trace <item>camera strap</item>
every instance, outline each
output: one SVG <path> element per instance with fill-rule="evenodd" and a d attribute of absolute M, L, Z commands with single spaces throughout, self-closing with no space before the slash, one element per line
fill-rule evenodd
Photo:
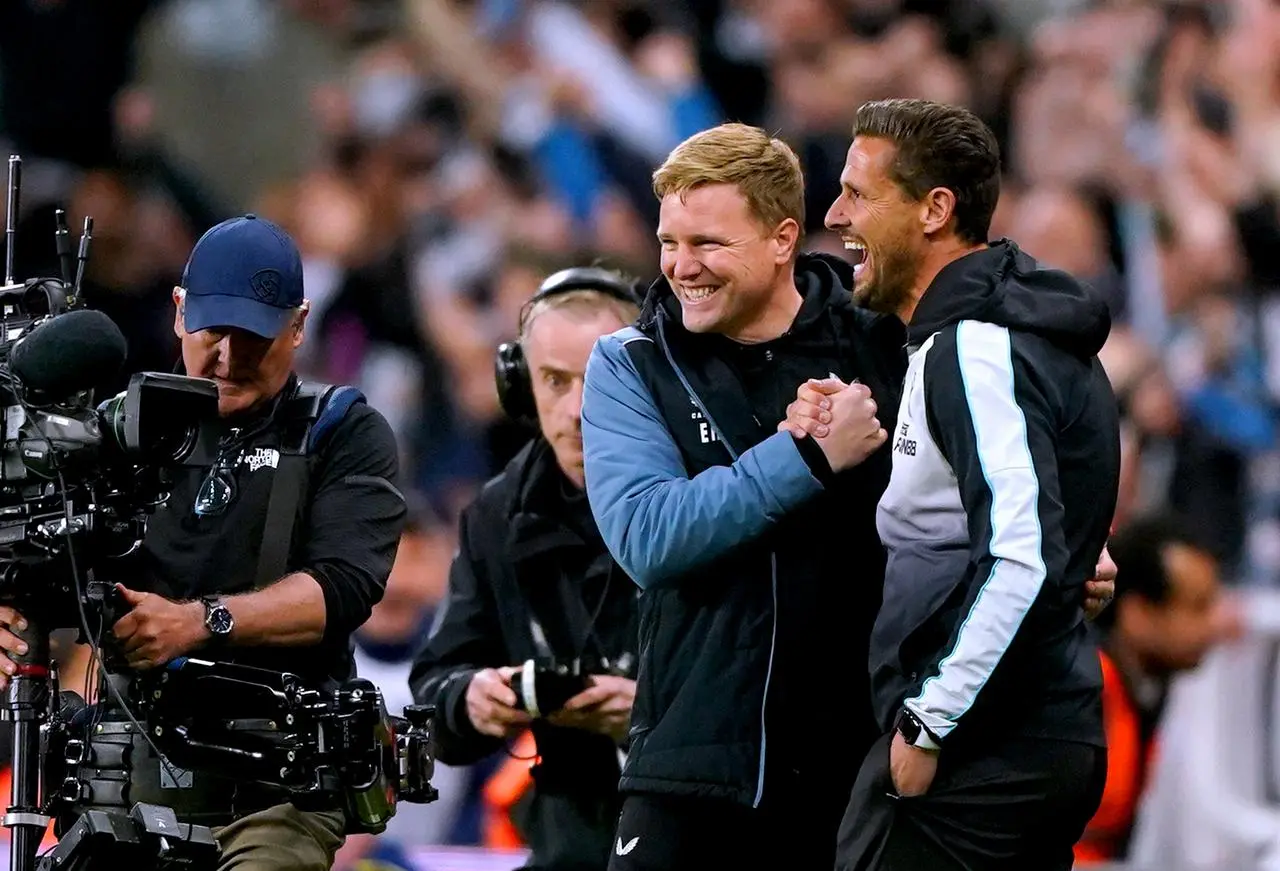
<path fill-rule="evenodd" d="M 573 648 L 572 655 L 575 660 L 581 658 L 592 641 L 596 643 L 598 655 L 606 655 L 594 628 L 599 616 L 604 597 L 608 592 L 609 579 L 605 578 L 601 601 L 594 613 L 588 611 L 580 588 L 561 571 L 558 575 L 558 598 L 566 623 L 565 627 Z M 557 656 L 548 640 L 544 627 L 527 602 L 522 600 L 521 605 L 526 615 L 533 647 L 537 657 L 548 660 L 562 658 Z"/>
<path fill-rule="evenodd" d="M 575 584 L 562 572 L 559 578 L 561 598 L 566 610 L 566 617 L 575 648 L 574 653 L 575 659 L 585 655 L 589 646 L 594 645 L 596 654 L 601 657 L 609 657 L 611 652 L 607 650 L 597 632 L 596 627 L 608 597 L 613 577 L 613 560 L 607 552 L 596 559 L 585 574 L 589 577 L 603 575 L 600 592 L 593 609 L 588 608 L 582 584 Z"/>
<path fill-rule="evenodd" d="M 301 501 L 307 492 L 311 458 L 327 436 L 356 402 L 365 401 L 364 395 L 354 387 L 301 381 L 281 412 L 285 434 L 270 491 L 254 587 L 259 589 L 281 578 L 286 572 Z"/>

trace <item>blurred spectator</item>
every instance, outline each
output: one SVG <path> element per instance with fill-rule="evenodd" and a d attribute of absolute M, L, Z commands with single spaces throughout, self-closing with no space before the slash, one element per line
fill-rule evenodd
<path fill-rule="evenodd" d="M 15 0 L 0 4 L 0 139 L 9 139 L 9 147 L 28 157 L 66 162 L 79 167 L 97 166 L 112 159 L 115 149 L 112 101 L 133 76 L 135 38 L 146 14 L 162 4 L 163 0 L 121 0 L 105 4 L 90 0 Z"/>
<path fill-rule="evenodd" d="M 1095 622 L 1103 631 L 1104 712 L 1108 744 L 1108 777 L 1101 805 L 1076 849 L 1077 863 L 1125 859 L 1138 805 L 1157 744 L 1157 735 L 1169 680 L 1179 672 L 1196 668 L 1215 643 L 1231 634 L 1232 614 L 1222 595 L 1218 563 L 1179 521 L 1167 516 L 1151 516 L 1132 520 L 1108 545 L 1118 569 L 1116 600 Z"/>
<path fill-rule="evenodd" d="M 1066 271 L 1079 277 L 1107 298 L 1114 316 L 1121 313 L 1124 300 L 1118 274 L 1110 259 L 1108 229 L 1097 205 L 1089 200 L 1083 191 L 1069 187 L 1043 184 L 1033 185 L 1019 195 L 1009 218 L 1011 233 L 1015 233 L 1020 246 L 1046 266 Z"/>
<path fill-rule="evenodd" d="M 1122 528 L 1128 517 L 1167 507 L 1195 520 L 1208 547 L 1218 560 L 1234 568 L 1241 558 L 1244 545 L 1248 486 L 1245 446 L 1230 439 L 1230 429 L 1247 434 L 1251 426 L 1267 425 L 1250 417 L 1248 409 L 1232 402 L 1230 396 L 1207 385 L 1201 393 L 1180 395 L 1161 359 L 1127 329 L 1117 327 L 1099 356 L 1111 379 L 1122 411 L 1122 489 L 1117 521 Z M 1197 402 L 1223 411 L 1223 417 L 1211 416 L 1209 420 L 1195 413 Z"/>
<path fill-rule="evenodd" d="M 178 357 L 178 342 L 174 330 L 171 290 L 181 279 L 186 254 L 182 246 L 194 245 L 195 235 L 161 190 L 139 186 L 137 177 L 119 169 L 91 171 L 81 174 L 63 203 L 74 240 L 78 240 L 85 216 L 95 219 L 82 288 L 82 303 L 109 315 L 124 332 L 129 354 L 119 375 L 96 386 L 99 399 L 124 389 L 131 373 L 142 371 L 172 371 Z M 18 278 L 62 275 L 55 246 L 53 201 L 32 209 L 18 226 L 15 256 Z"/>

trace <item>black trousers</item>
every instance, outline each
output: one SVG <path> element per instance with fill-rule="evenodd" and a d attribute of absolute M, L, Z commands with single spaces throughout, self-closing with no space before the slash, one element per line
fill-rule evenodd
<path fill-rule="evenodd" d="M 835 860 L 835 840 L 844 802 L 834 789 L 816 786 L 811 789 L 787 789 L 776 792 L 774 801 L 758 810 L 718 800 L 654 795 L 629 795 L 624 800 L 607 871 L 739 871 L 831 871 Z M 847 793 L 849 780 L 845 778 L 842 792 Z"/>
<path fill-rule="evenodd" d="M 983 749 L 982 755 L 957 749 L 950 757 L 944 748 L 933 784 L 924 795 L 905 799 L 896 794 L 889 770 L 890 733 L 875 744 L 861 768 L 839 832 L 836 871 L 1023 871 L 1069 871 L 1073 864 L 1073 847 L 1100 803 L 1106 776 L 1106 749 L 1078 743 L 1010 738 Z"/>

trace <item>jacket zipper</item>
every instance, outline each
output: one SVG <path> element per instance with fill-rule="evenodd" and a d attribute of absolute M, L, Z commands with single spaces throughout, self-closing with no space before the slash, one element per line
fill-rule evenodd
<path fill-rule="evenodd" d="M 753 802 L 753 808 L 758 808 L 762 801 L 764 792 L 767 748 L 767 731 L 766 718 L 767 704 L 772 675 L 776 645 L 778 605 L 777 596 L 778 589 L 776 552 L 770 551 L 771 573 L 771 584 L 773 607 L 770 649 L 761 709 L 761 740 L 757 789 Z"/>
<path fill-rule="evenodd" d="M 770 551 L 771 573 L 771 590 L 773 606 L 770 649 L 760 713 L 761 731 L 757 787 L 752 804 L 753 808 L 759 808 L 764 794 L 767 748 L 766 712 L 776 648 L 777 632 L 778 596 L 776 552 Z M 659 314 L 655 319 L 661 347 L 668 362 L 677 376 L 686 392 L 710 426 L 718 435 L 735 462 L 740 458 L 738 453 L 715 422 L 702 400 L 694 390 L 670 351 L 663 326 L 664 318 Z"/>

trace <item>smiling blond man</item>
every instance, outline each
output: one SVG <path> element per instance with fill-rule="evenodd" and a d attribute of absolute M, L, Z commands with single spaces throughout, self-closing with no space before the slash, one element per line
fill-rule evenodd
<path fill-rule="evenodd" d="M 848 752 L 860 756 L 875 737 L 866 671 L 868 632 L 878 604 L 884 562 L 872 517 L 890 467 L 884 444 L 892 423 L 876 415 L 895 408 L 903 367 L 901 323 L 857 308 L 849 294 L 853 269 L 843 259 L 799 253 L 804 219 L 803 177 L 795 152 L 760 129 L 731 123 L 700 133 L 679 146 L 655 173 L 662 272 L 636 325 L 600 340 L 587 369 L 583 410 L 585 477 L 594 515 L 613 556 L 641 588 L 640 674 L 631 728 L 632 743 L 621 783 L 625 798 L 610 868 L 781 867 L 830 871 L 839 817 L 856 773 Z M 830 408 L 829 437 L 820 442 L 776 431 L 799 384 L 832 376 L 861 383 Z"/>

